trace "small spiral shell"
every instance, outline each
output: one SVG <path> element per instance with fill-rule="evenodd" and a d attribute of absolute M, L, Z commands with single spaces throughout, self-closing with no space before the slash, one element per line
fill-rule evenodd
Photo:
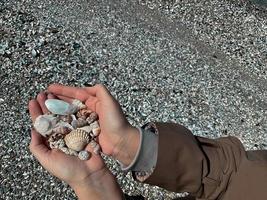
<path fill-rule="evenodd" d="M 77 112 L 77 117 L 80 118 L 81 118 L 85 119 L 90 116 L 90 115 L 93 111 L 89 109 L 82 109 Z"/>
<path fill-rule="evenodd" d="M 98 118 L 98 114 L 96 112 L 92 112 L 89 117 L 86 118 L 86 120 L 88 123 L 89 124 L 90 124 L 97 120 Z"/>
<path fill-rule="evenodd" d="M 71 124 L 74 129 L 85 126 L 86 124 L 87 126 L 87 121 L 81 118 L 78 118 L 78 120 L 73 120 Z"/>
<path fill-rule="evenodd" d="M 59 126 L 55 128 L 54 127 L 53 132 L 65 135 L 71 132 L 71 129 L 67 127 L 63 126 Z"/>

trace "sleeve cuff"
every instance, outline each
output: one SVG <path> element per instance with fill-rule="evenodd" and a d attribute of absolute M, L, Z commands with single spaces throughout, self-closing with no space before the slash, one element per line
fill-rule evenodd
<path fill-rule="evenodd" d="M 142 128 L 138 127 L 137 127 L 139 131 L 140 139 L 140 141 L 138 149 L 136 154 L 133 160 L 130 165 L 126 166 L 124 166 L 121 162 L 117 161 L 119 163 L 122 170 L 123 171 L 127 171 L 132 170 L 133 167 L 136 163 L 139 157 L 143 142 L 143 133 Z"/>
<path fill-rule="evenodd" d="M 153 171 L 155 167 L 157 161 L 158 147 L 158 135 L 157 131 L 153 125 L 153 123 L 149 123 L 147 124 L 138 128 L 140 136 L 140 142 L 139 147 L 134 159 L 133 160 L 130 165 L 126 166 L 125 167 L 122 163 L 118 162 L 120 165 L 122 170 L 127 172 L 128 171 L 132 171 L 133 177 L 139 181 L 142 182 L 148 178 Z"/>

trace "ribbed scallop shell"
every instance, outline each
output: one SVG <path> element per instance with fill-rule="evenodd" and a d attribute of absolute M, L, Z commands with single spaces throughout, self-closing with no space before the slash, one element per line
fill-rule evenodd
<path fill-rule="evenodd" d="M 91 136 L 85 131 L 81 129 L 77 129 L 70 132 L 70 133 L 66 135 L 64 139 L 67 147 L 68 147 L 73 150 L 78 151 L 80 151 L 84 149 L 86 145 L 90 142 L 91 138 Z"/>

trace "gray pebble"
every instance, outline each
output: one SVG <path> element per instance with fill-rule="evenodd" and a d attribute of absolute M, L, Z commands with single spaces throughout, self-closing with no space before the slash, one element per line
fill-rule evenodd
<path fill-rule="evenodd" d="M 91 153 L 85 150 L 84 151 L 80 151 L 78 155 L 79 159 L 83 160 L 87 160 L 91 157 Z"/>

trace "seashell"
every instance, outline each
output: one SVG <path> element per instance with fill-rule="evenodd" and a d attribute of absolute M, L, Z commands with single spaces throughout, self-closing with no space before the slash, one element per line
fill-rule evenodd
<path fill-rule="evenodd" d="M 90 124 L 90 126 L 92 129 L 93 134 L 94 136 L 98 136 L 99 135 L 101 130 L 99 125 L 98 121 L 94 121 L 94 122 Z"/>
<path fill-rule="evenodd" d="M 77 117 L 85 119 L 90 116 L 90 115 L 93 111 L 89 109 L 82 109 L 77 112 Z"/>
<path fill-rule="evenodd" d="M 51 115 L 41 115 L 37 117 L 34 123 L 34 127 L 37 132 L 46 137 L 47 136 L 49 136 L 52 132 L 53 127 L 54 127 L 58 120 L 57 118 Z"/>
<path fill-rule="evenodd" d="M 55 126 L 55 128 L 58 127 L 66 127 L 72 130 L 74 130 L 74 127 L 69 124 L 69 123 L 61 121 L 62 122 L 58 122 Z"/>
<path fill-rule="evenodd" d="M 68 155 L 78 156 L 78 153 L 75 151 L 69 148 L 65 147 L 60 147 L 62 148 L 59 148 L 62 152 Z"/>
<path fill-rule="evenodd" d="M 69 148 L 65 147 L 63 147 L 59 149 L 66 154 L 69 154 Z"/>
<path fill-rule="evenodd" d="M 64 126 L 59 126 L 55 128 L 54 127 L 53 132 L 65 135 L 71 132 L 73 130 L 68 127 Z"/>
<path fill-rule="evenodd" d="M 64 122 L 69 123 L 67 124 L 72 124 L 70 123 L 74 120 L 73 119 L 72 115 L 62 115 L 64 116 L 60 116 L 60 119 Z"/>
<path fill-rule="evenodd" d="M 72 121 L 75 120 L 77 120 L 76 116 L 73 114 L 70 116 L 72 117 Z"/>
<path fill-rule="evenodd" d="M 74 129 L 85 126 L 86 124 L 87 126 L 87 121 L 81 118 L 77 119 L 79 120 L 73 120 L 71 124 Z"/>
<path fill-rule="evenodd" d="M 58 133 L 54 133 L 51 135 L 50 136 L 48 139 L 49 144 L 50 142 L 54 142 L 60 139 L 63 139 L 64 137 L 62 134 Z"/>
<path fill-rule="evenodd" d="M 86 108 L 86 105 L 81 102 L 80 100 L 76 99 L 75 98 L 72 102 L 72 104 L 78 107 L 78 109 L 82 109 Z"/>
<path fill-rule="evenodd" d="M 66 135 L 64 139 L 67 147 L 68 147 L 73 150 L 77 151 L 81 151 L 90 141 L 91 140 L 91 136 L 85 131 L 80 129 L 77 129 L 70 132 L 70 133 Z"/>
<path fill-rule="evenodd" d="M 45 102 L 45 104 L 47 108 L 51 113 L 61 115 L 65 115 L 72 114 L 78 111 L 78 107 L 76 105 L 67 103 L 67 102 L 61 100 L 55 99 L 47 99 Z"/>
<path fill-rule="evenodd" d="M 84 151 L 80 151 L 78 155 L 78 158 L 81 160 L 87 160 L 91 157 L 91 153 L 87 151 L 83 150 Z"/>
<path fill-rule="evenodd" d="M 69 148 L 68 151 L 69 149 L 69 155 L 78 156 L 78 153 L 76 151 Z"/>
<path fill-rule="evenodd" d="M 92 129 L 93 134 L 95 137 L 99 136 L 99 135 L 101 131 L 100 127 Z"/>
<path fill-rule="evenodd" d="M 93 152 L 98 155 L 100 152 L 100 145 L 95 141 L 93 140 L 89 143 L 92 148 L 93 148 Z"/>
<path fill-rule="evenodd" d="M 58 149 L 63 148 L 65 145 L 64 139 L 60 139 L 49 143 L 49 145 L 51 149 L 56 149 L 54 148 Z"/>
<path fill-rule="evenodd" d="M 88 133 L 90 133 L 92 130 L 91 126 L 85 126 L 83 127 L 77 128 L 85 131 Z"/>
<path fill-rule="evenodd" d="M 88 123 L 89 124 L 90 124 L 97 120 L 98 116 L 96 112 L 92 112 L 89 117 L 86 118 L 86 120 Z"/>

